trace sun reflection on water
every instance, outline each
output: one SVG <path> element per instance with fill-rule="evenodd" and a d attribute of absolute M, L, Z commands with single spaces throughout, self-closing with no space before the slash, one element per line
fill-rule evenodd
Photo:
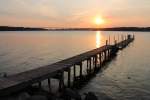
<path fill-rule="evenodd" d="M 101 32 L 100 31 L 96 31 L 96 48 L 99 48 L 101 45 Z"/>

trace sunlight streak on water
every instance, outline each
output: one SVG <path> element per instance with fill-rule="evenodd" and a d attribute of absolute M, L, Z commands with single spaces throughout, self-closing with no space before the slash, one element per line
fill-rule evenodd
<path fill-rule="evenodd" d="M 101 45 L 101 33 L 102 32 L 98 31 L 96 33 L 96 48 L 99 48 Z"/>

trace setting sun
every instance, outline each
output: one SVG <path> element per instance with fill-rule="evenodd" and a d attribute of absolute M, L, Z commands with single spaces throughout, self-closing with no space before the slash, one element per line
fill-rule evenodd
<path fill-rule="evenodd" d="M 95 19 L 95 23 L 96 25 L 100 25 L 104 23 L 104 19 L 100 17 L 96 17 Z"/>

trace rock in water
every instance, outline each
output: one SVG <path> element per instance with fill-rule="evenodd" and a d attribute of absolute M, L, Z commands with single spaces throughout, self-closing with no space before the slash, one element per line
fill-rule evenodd
<path fill-rule="evenodd" d="M 63 97 L 64 95 L 64 100 L 71 100 L 71 98 L 77 100 L 81 100 L 81 97 L 79 93 L 71 89 L 67 88 L 64 90 L 64 92 Z"/>
<path fill-rule="evenodd" d="M 97 96 L 92 92 L 88 92 L 88 94 L 86 94 L 85 100 L 98 100 Z"/>
<path fill-rule="evenodd" d="M 31 97 L 30 96 L 28 93 L 24 92 L 25 93 L 21 93 L 18 98 L 17 100 L 27 100 Z"/>

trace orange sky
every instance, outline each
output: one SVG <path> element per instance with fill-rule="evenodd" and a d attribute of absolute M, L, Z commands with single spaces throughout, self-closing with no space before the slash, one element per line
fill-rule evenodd
<path fill-rule="evenodd" d="M 150 9 L 150 0 L 1 0 L 0 3 L 0 25 L 14 26 L 18 26 L 39 27 L 108 27 L 127 26 L 150 26 L 150 13 L 149 15 Z M 99 16 L 104 20 L 104 23 L 99 25 L 98 26 L 95 22 L 95 17 L 96 17 Z"/>

